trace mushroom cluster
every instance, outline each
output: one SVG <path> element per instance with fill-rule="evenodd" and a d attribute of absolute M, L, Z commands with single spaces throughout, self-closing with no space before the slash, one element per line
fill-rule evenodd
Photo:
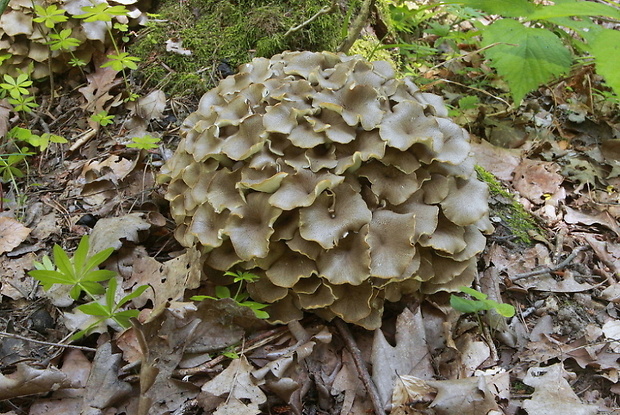
<path fill-rule="evenodd" d="M 183 140 L 162 171 L 170 180 L 166 196 L 177 227 L 175 236 L 185 246 L 200 245 L 207 278 L 216 278 L 232 268 L 249 270 L 262 277 L 247 288 L 254 300 L 270 304 L 268 310 L 274 323 L 300 319 L 305 309 L 331 320 L 335 316 L 369 329 L 380 327 L 384 301 L 397 301 L 405 294 L 451 290 L 471 282 L 476 272 L 475 256 L 486 246 L 483 233 L 493 230 L 488 217 L 487 186 L 476 178 L 467 133 L 448 118 L 441 97 L 420 91 L 408 78 L 396 79 L 394 70 L 386 61 L 369 62 L 360 57 L 324 52 L 285 52 L 269 59 L 256 58 L 202 97 L 198 109 L 183 122 Z"/>
<path fill-rule="evenodd" d="M 50 75 L 50 70 L 55 73 L 61 73 L 69 68 L 68 62 L 73 56 L 87 63 L 90 62 L 93 52 L 97 50 L 102 52 L 111 45 L 107 28 L 112 23 L 103 21 L 86 22 L 73 16 L 85 13 L 81 7 L 96 5 L 90 1 L 76 0 L 9 0 L 6 11 L 0 16 L 0 73 L 15 76 L 21 71 L 29 74 L 29 66 L 33 65 L 31 77 L 36 80 Z M 110 6 L 123 5 L 129 10 L 128 16 L 117 16 L 112 20 L 122 23 L 143 23 L 146 19 L 146 14 L 136 5 L 139 0 L 97 1 L 96 4 L 104 3 Z M 64 30 L 71 30 L 70 36 L 80 41 L 80 45 L 74 48 L 71 53 L 64 50 L 50 50 L 50 36 L 59 34 Z M 57 22 L 52 29 L 43 22 L 36 22 L 38 16 L 35 11 L 35 6 L 46 8 L 54 5 L 65 17 L 56 16 L 53 20 Z"/>

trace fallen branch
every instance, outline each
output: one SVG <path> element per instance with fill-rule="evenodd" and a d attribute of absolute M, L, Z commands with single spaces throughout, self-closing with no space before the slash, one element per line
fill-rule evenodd
<path fill-rule="evenodd" d="M 580 246 L 575 249 L 568 257 L 561 262 L 555 266 L 551 267 L 544 267 L 540 269 L 525 273 L 521 273 L 514 276 L 511 280 L 514 281 L 553 272 L 560 270 L 568 266 L 575 258 L 580 252 L 585 250 L 588 248 L 585 246 Z"/>
<path fill-rule="evenodd" d="M 5 337 L 17 339 L 33 343 L 38 344 L 55 347 L 68 348 L 76 349 L 84 351 L 96 352 L 98 349 L 87 347 L 68 344 L 56 343 L 37 340 L 22 336 L 17 334 L 0 331 L 0 337 Z"/>
<path fill-rule="evenodd" d="M 366 367 L 362 357 L 361 352 L 356 343 L 351 333 L 347 324 L 339 318 L 335 319 L 335 324 L 351 355 L 364 385 L 369 395 L 373 405 L 374 411 L 376 415 L 384 415 L 385 411 L 382 406 L 381 399 L 379 396 L 377 389 Z"/>
<path fill-rule="evenodd" d="M 347 53 L 354 43 L 358 38 L 367 20 L 370 13 L 370 10 L 374 0 L 364 0 L 361 6 L 360 11 L 357 17 L 353 23 L 346 38 L 337 49 L 338 53 L 339 52 Z"/>
<path fill-rule="evenodd" d="M 323 14 L 326 14 L 331 12 L 336 8 L 337 4 L 337 0 L 332 0 L 331 6 L 326 6 L 322 8 L 314 15 L 307 20 L 300 24 L 296 26 L 290 28 L 283 36 L 286 37 L 293 33 L 298 31 L 311 23 Z"/>

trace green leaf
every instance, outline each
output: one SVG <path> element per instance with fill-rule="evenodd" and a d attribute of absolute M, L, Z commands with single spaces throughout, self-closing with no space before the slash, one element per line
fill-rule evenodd
<path fill-rule="evenodd" d="M 570 52 L 565 48 L 560 39 L 548 30 L 526 27 L 517 21 L 509 19 L 495 21 L 483 31 L 483 47 L 496 43 L 501 43 L 486 50 L 485 55 L 491 60 L 491 64 L 506 81 L 510 88 L 514 102 L 518 105 L 526 94 L 539 86 L 548 82 L 552 79 L 565 73 L 570 69 L 572 58 Z"/>
<path fill-rule="evenodd" d="M 81 239 L 75 252 L 73 256 L 73 263 L 76 270 L 81 271 L 84 269 L 84 264 L 86 260 L 88 254 L 89 244 L 89 239 L 88 235 L 84 235 Z"/>
<path fill-rule="evenodd" d="M 109 270 L 95 270 L 89 272 L 82 276 L 81 281 L 88 282 L 107 281 L 116 275 L 116 272 Z"/>
<path fill-rule="evenodd" d="M 63 273 L 75 283 L 77 281 L 73 265 L 71 261 L 66 253 L 59 245 L 55 244 L 53 248 L 54 261 L 59 271 Z"/>
<path fill-rule="evenodd" d="M 495 310 L 501 315 L 505 317 L 513 317 L 515 314 L 515 309 L 512 305 L 504 303 L 496 303 Z"/>
<path fill-rule="evenodd" d="M 111 315 L 110 311 L 106 307 L 96 302 L 85 304 L 76 307 L 76 308 L 86 314 L 96 316 L 101 316 L 108 317 Z"/>
<path fill-rule="evenodd" d="M 459 0 L 454 3 L 465 5 L 465 6 L 481 10 L 489 14 L 493 14 L 508 17 L 526 17 L 538 10 L 536 5 L 527 0 Z"/>
<path fill-rule="evenodd" d="M 106 301 L 106 305 L 110 312 L 118 307 L 115 306 L 115 296 L 118 285 L 116 278 L 111 278 L 108 282 L 108 286 L 105 293 Z"/>
<path fill-rule="evenodd" d="M 455 295 L 451 295 L 450 300 L 450 304 L 454 309 L 463 313 L 474 313 L 485 310 L 485 306 L 482 302 L 474 300 L 466 299 L 459 297 Z"/>
<path fill-rule="evenodd" d="M 145 290 L 149 288 L 149 286 L 147 285 L 141 285 L 129 294 L 125 296 L 118 302 L 117 306 L 119 307 L 123 305 L 133 299 L 141 295 Z"/>
<path fill-rule="evenodd" d="M 90 22 L 101 21 L 110 22 L 113 16 L 122 16 L 127 15 L 128 11 L 124 6 L 109 6 L 106 2 L 100 3 L 94 6 L 88 6 L 82 7 L 82 11 L 84 11 L 84 14 L 76 15 L 74 16 L 75 18 L 84 19 L 85 22 Z"/>
<path fill-rule="evenodd" d="M 620 95 L 620 32 L 615 30 L 605 29 L 598 34 L 592 41 L 590 45 L 590 52 L 594 57 L 597 73 L 603 76 L 607 84 L 612 88 L 616 95 Z"/>
<path fill-rule="evenodd" d="M 132 143 L 126 145 L 130 148 L 135 148 L 147 150 L 152 149 L 157 149 L 160 139 L 153 137 L 149 135 L 145 135 L 141 137 L 132 137 Z"/>
<path fill-rule="evenodd" d="M 57 284 L 72 285 L 76 282 L 66 276 L 66 274 L 57 271 L 49 270 L 33 270 L 29 271 L 29 275 L 39 281 L 43 284 L 45 289 L 48 289 L 53 284 Z"/>
<path fill-rule="evenodd" d="M 10 0 L 0 0 L 0 15 L 2 15 L 7 7 Z"/>
<path fill-rule="evenodd" d="M 84 266 L 84 270 L 90 270 L 98 266 L 107 260 L 114 251 L 114 248 L 111 247 L 97 253 L 88 259 L 88 260 Z"/>
<path fill-rule="evenodd" d="M 85 282 L 81 282 L 79 286 L 92 295 L 96 295 L 105 293 L 105 288 L 100 284 L 96 282 L 90 281 L 83 281 Z"/>
<path fill-rule="evenodd" d="M 231 294 L 229 289 L 225 286 L 216 286 L 215 291 L 216 297 L 220 299 L 227 298 L 231 298 Z"/>
<path fill-rule="evenodd" d="M 458 288 L 460 291 L 473 297 L 477 299 L 478 300 L 486 300 L 488 296 L 487 295 L 467 286 L 462 286 Z"/>
<path fill-rule="evenodd" d="M 550 5 L 538 8 L 539 9 L 526 17 L 531 20 L 543 20 L 560 17 L 585 16 L 601 16 L 608 17 L 613 19 L 620 20 L 620 10 L 605 4 L 586 1 L 578 1 L 580 2 L 575 2 Z"/>

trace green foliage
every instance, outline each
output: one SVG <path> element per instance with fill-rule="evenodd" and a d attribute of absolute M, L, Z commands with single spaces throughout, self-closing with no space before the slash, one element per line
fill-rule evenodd
<path fill-rule="evenodd" d="M 101 111 L 100 113 L 94 114 L 90 116 L 90 119 L 97 123 L 101 126 L 106 126 L 112 123 L 113 123 L 114 116 L 107 113 L 107 111 Z"/>
<path fill-rule="evenodd" d="M 111 67 L 117 71 L 121 71 L 124 69 L 137 69 L 137 65 L 136 62 L 139 62 L 139 58 L 131 56 L 126 52 L 120 52 L 122 53 L 106 55 L 110 60 L 100 66 L 103 68 L 107 67 Z"/>
<path fill-rule="evenodd" d="M 31 130 L 21 127 L 14 127 L 8 132 L 7 137 L 12 140 L 24 142 L 43 151 L 47 149 L 50 143 L 67 143 L 68 141 L 64 138 L 55 134 L 45 133 L 40 136 L 35 134 Z"/>
<path fill-rule="evenodd" d="M 71 29 L 63 29 L 58 33 L 50 34 L 50 38 L 51 40 L 47 43 L 52 51 L 57 50 L 70 50 L 75 47 L 79 46 L 80 42 L 78 39 L 71 37 L 72 31 Z"/>
<path fill-rule="evenodd" d="M 27 152 L 27 149 L 23 149 L 23 152 L 8 154 L 0 154 L 0 176 L 3 182 L 14 182 L 16 178 L 20 178 L 24 176 L 24 173 L 18 165 L 22 163 L 28 155 L 33 154 Z"/>
<path fill-rule="evenodd" d="M 119 5 L 115 6 L 111 6 L 106 3 L 100 3 L 94 6 L 86 6 L 81 8 L 86 13 L 74 16 L 77 18 L 82 19 L 86 22 L 95 22 L 97 21 L 110 22 L 114 16 L 125 16 L 129 13 L 125 6 Z"/>
<path fill-rule="evenodd" d="M 129 320 L 138 315 L 139 310 L 120 310 L 124 305 L 144 292 L 149 287 L 145 285 L 139 287 L 129 294 L 116 301 L 115 297 L 118 285 L 114 271 L 98 269 L 100 265 L 113 253 L 114 248 L 109 248 L 88 257 L 89 243 L 89 236 L 83 236 L 76 250 L 71 258 L 60 246 L 54 245 L 53 251 L 54 261 L 45 255 L 41 262 L 35 262 L 35 270 L 30 271 L 29 275 L 39 281 L 44 289 L 48 290 L 56 284 L 71 286 L 70 295 L 73 300 L 78 300 L 83 292 L 92 301 L 75 307 L 85 314 L 97 317 L 96 321 L 70 338 L 76 340 L 87 334 L 100 323 L 111 320 L 122 328 L 128 328 L 130 324 Z M 108 282 L 105 288 L 102 282 Z M 104 300 L 103 304 L 98 300 Z"/>
<path fill-rule="evenodd" d="M 12 98 L 16 99 L 23 95 L 29 95 L 30 93 L 28 89 L 32 85 L 32 81 L 26 73 L 22 73 L 15 78 L 7 74 L 3 76 L 5 83 L 0 83 L 0 87 L 4 90 L 9 93 Z"/>
<path fill-rule="evenodd" d="M 168 95 L 185 94 L 199 95 L 214 86 L 210 71 L 204 71 L 218 65 L 220 60 L 227 59 L 232 68 L 251 60 L 252 56 L 271 56 L 285 50 L 335 50 L 341 39 L 341 32 L 346 16 L 340 13 L 331 13 L 322 15 L 299 31 L 288 37 L 283 36 L 290 28 L 305 21 L 330 2 L 323 0 L 292 0 L 284 2 L 274 2 L 270 0 L 240 1 L 200 0 L 189 0 L 182 4 L 172 1 L 160 2 L 154 11 L 157 15 L 130 45 L 129 53 L 142 59 L 140 72 L 152 84 L 164 90 Z M 193 53 L 188 56 L 166 51 L 165 41 L 172 38 L 179 39 L 183 47 Z M 355 10 L 360 1 L 347 2 Z M 173 23 L 161 22 L 161 18 Z"/>
<path fill-rule="evenodd" d="M 211 299 L 216 300 L 228 298 L 232 299 L 240 306 L 250 308 L 258 318 L 263 319 L 269 318 L 269 314 L 264 309 L 269 305 L 249 300 L 249 294 L 243 291 L 243 285 L 257 280 L 261 277 L 249 272 L 232 272 L 228 271 L 223 275 L 233 277 L 233 283 L 239 284 L 236 293 L 232 296 L 230 289 L 225 286 L 217 286 L 215 289 L 215 297 L 202 295 L 189 298 L 195 301 L 201 301 L 205 299 Z"/>
<path fill-rule="evenodd" d="M 91 296 L 104 293 L 105 289 L 100 282 L 110 280 L 116 273 L 108 270 L 99 270 L 98 267 L 101 264 L 114 252 L 114 248 L 109 248 L 96 254 L 91 257 L 87 257 L 89 246 L 89 240 L 88 236 L 83 236 L 72 258 L 58 245 L 54 245 L 53 250 L 55 269 L 50 269 L 45 267 L 46 262 L 35 264 L 36 270 L 29 272 L 31 276 L 40 281 L 44 289 L 49 290 L 53 284 L 71 285 L 70 296 L 76 301 L 83 291 Z"/>
<path fill-rule="evenodd" d="M 68 21 L 68 16 L 65 15 L 65 10 L 59 8 L 55 5 L 51 5 L 45 8 L 39 5 L 35 5 L 35 9 L 36 17 L 32 20 L 35 22 L 44 24 L 48 28 L 52 28 L 58 23 L 62 23 Z"/>
<path fill-rule="evenodd" d="M 140 137 L 132 137 L 132 143 L 126 145 L 130 148 L 135 148 L 145 150 L 157 149 L 161 139 L 153 137 L 149 135 L 145 135 Z"/>
<path fill-rule="evenodd" d="M 620 77 L 617 70 L 620 65 L 620 56 L 619 49 L 620 33 L 596 24 L 591 18 L 600 16 L 620 21 L 620 10 L 610 5 L 573 0 L 565 0 L 552 5 L 537 4 L 527 0 L 460 0 L 456 3 L 481 10 L 490 15 L 500 15 L 506 19 L 498 19 L 491 25 L 479 28 L 479 34 L 483 37 L 483 46 L 492 46 L 483 51 L 490 60 L 492 65 L 507 82 L 514 101 L 518 104 L 527 93 L 557 77 L 568 72 L 574 59 L 572 50 L 585 50 L 591 54 L 599 72 L 616 94 L 620 94 Z"/>
<path fill-rule="evenodd" d="M 515 315 L 515 310 L 513 306 L 509 304 L 501 303 L 488 299 L 487 295 L 469 287 L 463 286 L 459 287 L 460 291 L 472 297 L 472 299 L 463 298 L 452 294 L 450 298 L 450 304 L 454 309 L 463 313 L 477 313 L 484 311 L 494 310 L 501 315 L 505 317 L 511 317 Z"/>

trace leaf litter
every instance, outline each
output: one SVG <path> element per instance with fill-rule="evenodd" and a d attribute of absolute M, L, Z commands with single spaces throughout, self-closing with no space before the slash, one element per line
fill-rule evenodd
<path fill-rule="evenodd" d="M 519 241 L 505 217 L 494 217 L 496 229 L 481 257 L 476 287 L 494 301 L 511 303 L 518 311 L 510 320 L 488 314 L 479 319 L 453 311 L 444 293 L 391 305 L 382 328 L 373 333 L 350 327 L 357 351 L 351 349 L 335 325 L 310 316 L 286 326 L 271 327 L 230 299 L 189 302 L 189 297 L 214 289 L 211 283 L 203 279 L 196 251 L 182 251 L 174 240 L 160 188 L 156 184 L 157 167 L 166 153 L 129 150 L 97 130 L 66 155 L 55 145 L 37 167 L 44 192 L 28 190 L 28 209 L 38 212 L 29 221 L 14 204 L 0 217 L 3 237 L 0 242 L 2 341 L 0 387 L 1 409 L 4 414 L 21 407 L 27 414 L 94 414 L 245 413 L 340 414 L 373 412 L 367 385 L 360 378 L 359 364 L 368 368 L 383 408 L 394 414 L 491 414 L 612 413 L 619 408 L 620 382 L 618 304 L 620 300 L 620 250 L 618 225 L 620 180 L 617 121 L 560 102 L 575 102 L 576 93 L 555 88 L 556 109 L 524 105 L 521 125 L 503 120 L 483 125 L 474 145 L 478 164 L 496 176 L 511 197 L 492 195 L 497 205 L 519 201 L 541 230 L 532 232 L 531 244 Z M 71 251 L 84 233 L 92 235 L 92 252 L 112 246 L 116 252 L 104 265 L 121 277 L 117 295 L 125 295 L 142 284 L 151 287 L 129 305 L 141 311 L 131 328 L 117 333 L 105 327 L 73 347 L 67 347 L 67 292 L 43 292 L 27 274 L 33 262 L 58 242 Z M 93 72 L 74 103 L 77 109 L 122 110 L 117 91 L 119 77 L 108 68 Z M 161 91 L 152 91 L 127 110 L 127 131 L 144 132 L 172 112 Z M 87 214 L 99 219 L 93 228 L 78 223 Z M 156 133 L 169 142 L 177 132 L 160 128 Z M 0 132 L 7 130 L 8 112 L 2 105 Z M 552 131 L 538 128 L 551 119 L 558 126 Z M 68 157 L 62 165 L 52 155 Z M 75 330 L 86 323 L 75 322 Z"/>

